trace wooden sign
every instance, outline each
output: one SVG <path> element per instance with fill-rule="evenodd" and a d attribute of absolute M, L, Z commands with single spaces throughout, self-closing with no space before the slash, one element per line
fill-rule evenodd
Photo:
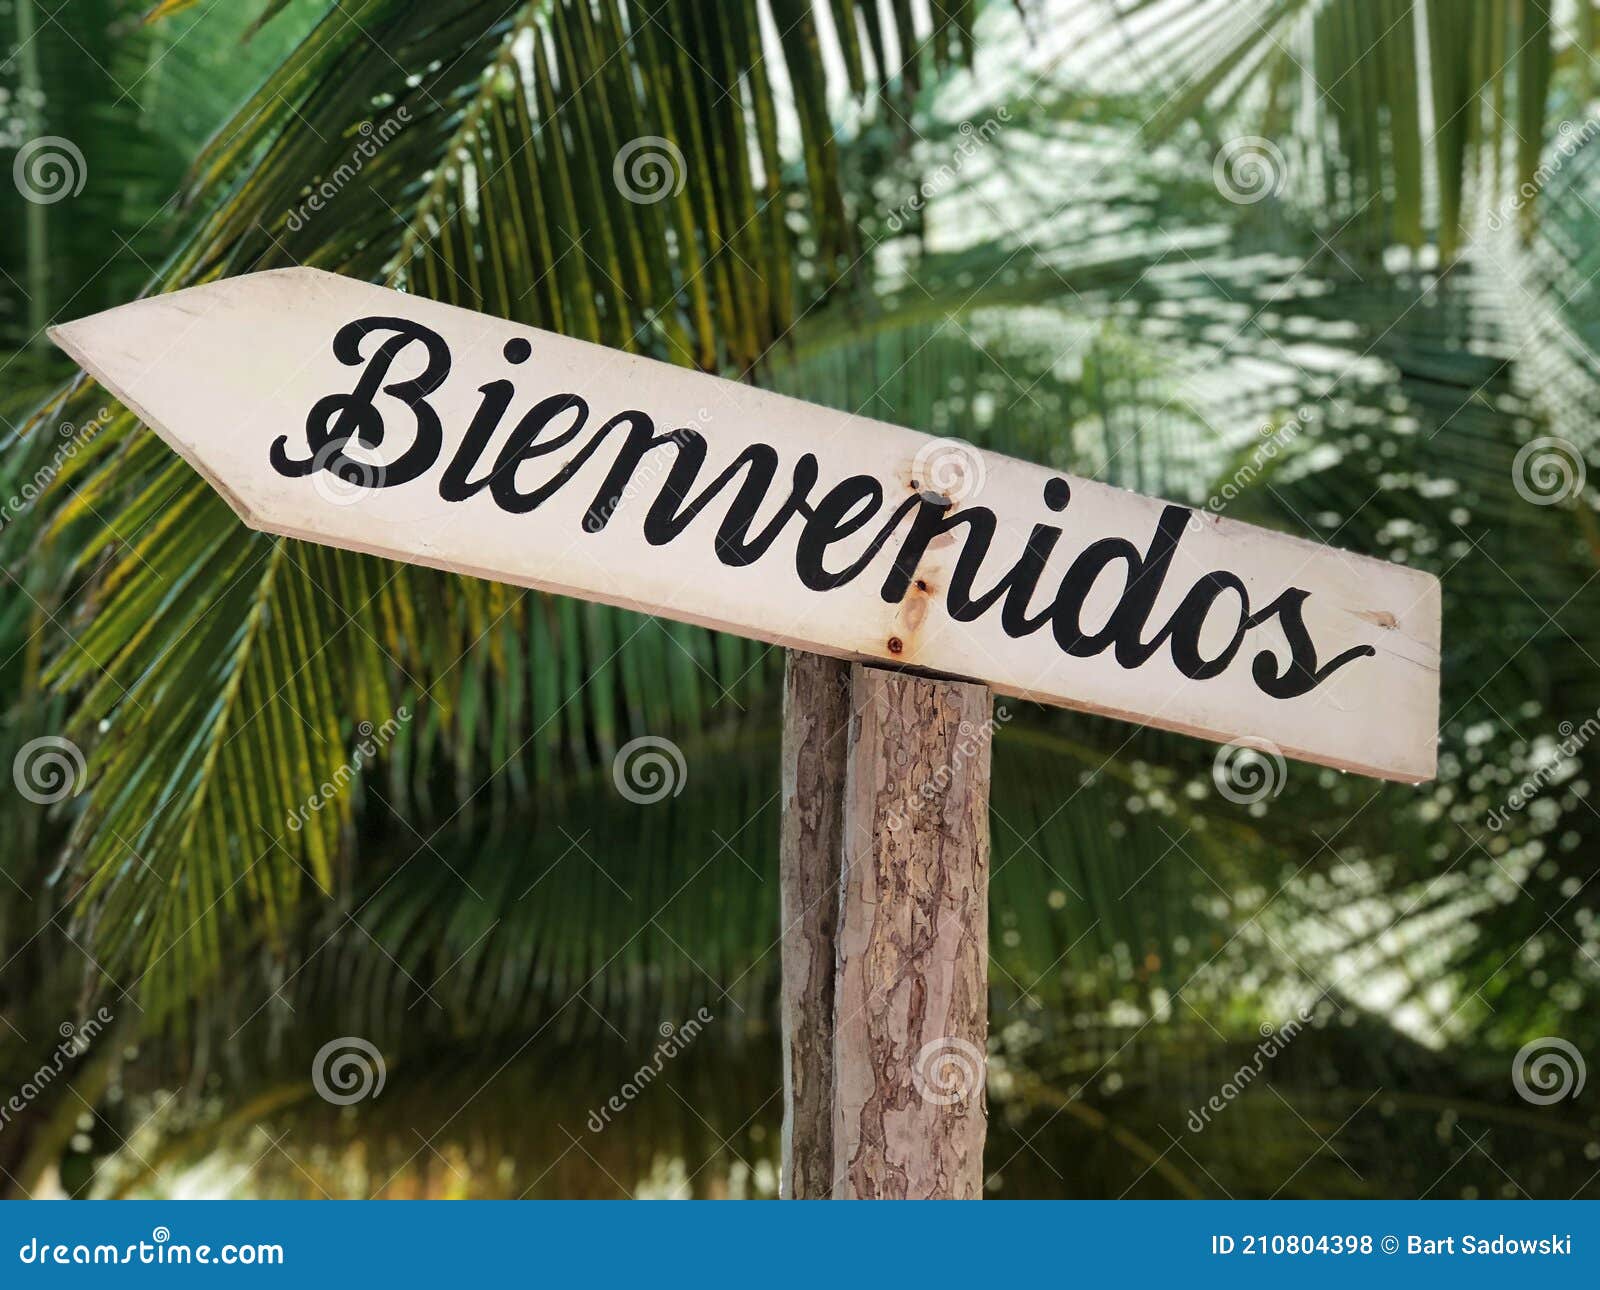
<path fill-rule="evenodd" d="M 984 681 L 996 691 L 1222 741 L 1256 741 L 1290 757 L 1415 782 L 1435 774 L 1441 591 L 1435 577 L 922 434 L 312 269 L 254 274 L 140 301 L 53 329 L 53 339 L 190 461 L 253 528 L 638 610 L 817 652 Z"/>

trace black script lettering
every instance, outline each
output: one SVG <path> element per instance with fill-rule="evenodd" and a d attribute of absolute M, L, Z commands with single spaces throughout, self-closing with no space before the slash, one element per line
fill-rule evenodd
<path fill-rule="evenodd" d="M 684 503 L 707 453 L 704 437 L 690 430 L 679 430 L 679 454 L 663 488 L 647 514 L 644 526 L 645 539 L 655 547 L 674 540 L 739 472 L 748 471 L 727 510 L 715 541 L 716 554 L 723 564 L 733 567 L 746 567 L 765 553 L 791 518 L 805 506 L 805 498 L 816 477 L 816 459 L 807 453 L 795 467 L 793 488 L 772 519 L 755 535 L 750 532 L 757 512 L 773 482 L 779 462 L 777 451 L 767 444 L 751 444 L 691 502 Z"/>
<path fill-rule="evenodd" d="M 1163 587 L 1178 544 L 1187 528 L 1191 512 L 1183 507 L 1167 506 L 1158 520 L 1156 532 L 1146 550 L 1138 560 L 1137 571 L 1131 568 L 1127 588 L 1107 623 L 1105 631 L 1115 640 L 1115 657 L 1120 665 L 1131 670 L 1143 665 L 1160 647 L 1167 634 L 1165 630 L 1148 642 L 1141 640 L 1141 635 L 1156 600 Z"/>
<path fill-rule="evenodd" d="M 1010 639 L 1026 638 L 1048 624 L 1063 654 L 1090 659 L 1111 648 L 1120 667 L 1134 671 L 1166 647 L 1179 673 L 1196 682 L 1219 676 L 1234 664 L 1253 630 L 1276 619 L 1288 649 L 1257 648 L 1250 674 L 1262 693 L 1281 700 L 1301 696 L 1353 661 L 1377 654 L 1374 646 L 1354 646 L 1322 664 L 1304 618 L 1309 591 L 1291 586 L 1264 608 L 1252 610 L 1245 581 L 1226 568 L 1206 571 L 1190 585 L 1163 627 L 1146 639 L 1150 618 L 1168 580 L 1192 512 L 1165 505 L 1144 550 L 1124 536 L 1103 536 L 1061 556 L 1067 570 L 1043 607 L 1034 609 L 1047 569 L 1072 524 L 1034 523 L 1018 558 L 987 588 L 984 569 L 1002 522 L 994 509 L 962 506 L 932 492 L 914 492 L 888 507 L 882 481 L 869 473 L 841 478 L 817 497 L 820 464 L 812 453 L 800 454 L 765 520 L 784 463 L 780 451 L 753 436 L 708 481 L 703 479 L 713 447 L 701 433 L 685 427 L 661 432 L 646 410 L 622 409 L 590 432 L 590 404 L 575 391 L 540 397 L 515 424 L 490 468 L 483 461 L 517 394 L 513 380 L 495 378 L 477 387 L 481 400 L 438 480 L 439 497 L 447 503 L 466 503 L 484 493 L 506 514 L 527 515 L 572 481 L 619 429 L 625 434 L 583 517 L 586 533 L 605 529 L 623 500 L 662 473 L 641 519 L 642 536 L 651 548 L 668 547 L 718 502 L 724 503 L 712 546 L 720 563 L 738 569 L 758 562 L 799 518 L 794 570 L 804 588 L 821 593 L 844 586 L 858 576 L 911 519 L 879 590 L 884 603 L 900 604 L 909 592 L 931 549 L 961 540 L 942 596 L 953 622 L 974 622 L 999 607 L 999 628 Z M 303 477 L 323 468 L 366 487 L 390 487 L 419 478 L 440 460 L 443 430 L 429 398 L 451 372 L 451 352 L 441 336 L 409 319 L 369 316 L 344 325 L 334 336 L 332 351 L 343 365 L 361 368 L 353 391 L 319 398 L 306 417 L 306 457 L 290 455 L 287 435 L 271 443 L 270 464 L 283 476 Z M 389 466 L 370 466 L 344 452 L 352 440 L 368 451 L 382 446 L 388 429 L 376 402 L 381 392 L 410 410 L 416 426 L 413 442 Z M 1120 587 L 1102 626 L 1091 631 L 1081 620 L 1103 574 L 1120 565 Z M 1073 495 L 1068 480 L 1053 476 L 1043 484 L 1042 499 L 1049 512 L 1067 512 Z M 546 456 L 562 462 L 544 482 L 519 488 L 521 467 Z M 390 381 L 391 370 L 416 345 L 426 359 L 420 376 Z M 532 355 L 529 341 L 514 337 L 501 350 L 507 363 L 518 366 Z M 1225 614 L 1230 629 L 1213 631 L 1210 657 L 1201 644 L 1217 614 Z M 670 447 L 659 471 L 645 459 Z"/>
<path fill-rule="evenodd" d="M 349 483 L 375 488 L 396 486 L 418 478 L 436 462 L 443 442 L 439 418 L 426 398 L 444 382 L 451 368 L 450 350 L 441 336 L 422 325 L 398 317 L 368 317 L 346 324 L 334 337 L 333 352 L 340 362 L 351 367 L 366 363 L 353 393 L 326 395 L 311 408 L 305 425 L 308 453 L 302 460 L 289 456 L 287 436 L 280 436 L 269 448 L 271 466 L 284 476 L 299 477 L 324 468 Z M 410 447 L 393 462 L 380 467 L 348 457 L 343 450 L 353 436 L 363 448 L 380 447 L 386 435 L 385 420 L 373 401 L 380 390 L 405 404 L 414 416 L 416 437 Z M 414 343 L 421 343 L 427 354 L 426 367 L 418 377 L 385 385 L 389 370 L 400 353 Z M 377 347 L 370 359 L 362 359 L 361 346 L 368 334 L 394 333 Z"/>
<path fill-rule="evenodd" d="M 1336 656 L 1322 667 L 1318 668 L 1316 650 L 1304 623 L 1302 610 L 1310 592 L 1292 587 L 1250 619 L 1250 627 L 1277 616 L 1291 652 L 1289 663 L 1280 669 L 1278 659 L 1271 651 L 1264 650 L 1256 654 L 1252 663 L 1252 674 L 1258 687 L 1269 696 L 1281 699 L 1298 697 L 1317 687 L 1336 671 L 1358 658 L 1376 656 L 1376 649 L 1369 645 L 1353 647 Z"/>
<path fill-rule="evenodd" d="M 478 462 L 490 438 L 498 427 L 515 393 L 514 383 L 504 379 L 489 382 L 478 388 L 482 398 L 478 409 L 442 478 L 439 488 L 441 499 L 451 502 L 463 501 L 491 482 L 488 476 L 476 481 L 468 479 L 472 467 Z M 504 358 L 516 365 L 524 362 L 532 350 L 527 341 L 518 338 L 508 342 L 503 349 Z"/>
<path fill-rule="evenodd" d="M 1062 531 L 1048 525 L 1036 525 L 1018 562 L 987 592 L 974 598 L 972 588 L 997 529 L 996 516 L 986 507 L 970 507 L 954 515 L 945 515 L 951 504 L 947 499 L 924 494 L 908 535 L 880 591 L 882 599 L 891 604 L 902 601 L 930 543 L 962 526 L 968 531 L 946 592 L 946 604 L 953 620 L 964 622 L 976 620 L 1004 596 L 1000 625 L 1009 637 L 1019 638 L 1037 630 L 1049 616 L 1049 610 L 1030 618 L 1026 610 L 1044 567 Z"/>
<path fill-rule="evenodd" d="M 881 485 L 872 476 L 858 475 L 846 478 L 826 493 L 810 511 L 798 544 L 796 556 L 797 573 L 805 586 L 814 591 L 831 590 L 849 583 L 871 562 L 908 513 L 924 503 L 920 494 L 909 497 L 897 507 L 857 559 L 838 572 L 828 572 L 823 563 L 828 547 L 850 536 L 865 526 L 881 508 L 884 500 Z"/>
<path fill-rule="evenodd" d="M 1069 568 L 1061 583 L 1052 613 L 1052 629 L 1062 651 L 1077 657 L 1094 657 L 1113 641 L 1114 631 L 1111 621 L 1115 616 L 1115 608 L 1101 631 L 1091 634 L 1084 632 L 1081 621 L 1083 606 L 1099 575 L 1114 561 L 1122 560 L 1128 567 L 1127 584 L 1132 585 L 1141 569 L 1139 550 L 1123 538 L 1104 538 L 1092 543 L 1082 551 Z"/>
<path fill-rule="evenodd" d="M 529 492 L 519 492 L 516 482 L 517 469 L 525 462 L 557 451 L 569 444 L 581 431 L 587 419 L 589 410 L 587 402 L 575 393 L 562 393 L 542 399 L 519 421 L 499 455 L 490 477 L 476 485 L 488 483 L 497 504 L 510 514 L 530 513 L 561 488 L 592 454 L 613 427 L 629 417 L 647 418 L 641 413 L 625 413 L 604 425 L 575 457 L 566 464 L 551 480 Z M 539 438 L 550 424 L 569 413 L 577 414 L 569 426 L 541 443 Z"/>
<path fill-rule="evenodd" d="M 764 555 L 791 518 L 805 509 L 805 498 L 816 478 L 816 459 L 807 453 L 794 468 L 794 485 L 775 516 L 756 535 L 749 532 L 775 477 L 780 460 L 776 450 L 764 443 L 749 444 L 694 500 L 689 500 L 707 456 L 707 441 L 696 431 L 682 427 L 663 434 L 652 433 L 646 426 L 631 433 L 591 504 L 584 525 L 595 532 L 604 527 L 649 452 L 671 445 L 676 453 L 668 475 L 646 514 L 642 530 L 649 545 L 660 546 L 675 540 L 740 472 L 747 472 L 726 511 L 714 543 L 719 561 L 731 567 L 745 567 Z"/>
<path fill-rule="evenodd" d="M 1173 660 L 1180 672 L 1190 679 L 1202 680 L 1222 673 L 1232 661 L 1243 641 L 1248 629 L 1257 622 L 1250 616 L 1247 588 L 1234 574 L 1223 571 L 1206 573 L 1193 585 L 1172 616 L 1161 636 L 1170 637 Z M 1218 597 L 1226 591 L 1233 591 L 1239 598 L 1239 621 L 1227 645 L 1214 659 L 1206 660 L 1201 653 L 1200 641 L 1205 622 Z"/>

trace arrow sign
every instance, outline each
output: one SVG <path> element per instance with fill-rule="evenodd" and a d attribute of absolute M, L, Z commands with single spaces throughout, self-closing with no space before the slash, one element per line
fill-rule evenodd
<path fill-rule="evenodd" d="M 1439 581 L 1427 573 L 1331 549 L 924 434 L 333 275 L 303 267 L 254 274 L 136 302 L 53 329 L 52 338 L 199 470 L 252 528 L 637 610 L 816 652 L 983 681 L 994 690 L 1387 778 L 1418 782 L 1435 774 L 1440 616 Z"/>

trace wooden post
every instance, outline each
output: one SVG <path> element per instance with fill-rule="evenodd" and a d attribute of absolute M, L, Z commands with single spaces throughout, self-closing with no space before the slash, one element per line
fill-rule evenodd
<path fill-rule="evenodd" d="M 931 680 L 856 664 L 851 668 L 851 728 L 844 805 L 842 886 L 835 988 L 833 1178 L 834 1198 L 980 1198 L 987 1109 L 984 1090 L 987 1019 L 990 695 L 981 684 Z"/>
<path fill-rule="evenodd" d="M 833 1162 L 833 1038 L 836 941 L 841 855 L 841 836 L 850 707 L 850 665 L 822 655 L 790 650 L 786 657 L 782 762 L 782 819 L 780 849 L 780 895 L 782 926 L 782 1030 L 784 1094 L 780 1196 L 791 1199 L 826 1199 L 831 1195 Z"/>
<path fill-rule="evenodd" d="M 781 1196 L 796 1199 L 878 1197 L 976 1198 L 981 1195 L 986 1109 L 988 801 L 991 739 L 989 693 L 982 685 L 937 681 L 790 651 L 785 677 L 781 867 L 784 1107 Z"/>

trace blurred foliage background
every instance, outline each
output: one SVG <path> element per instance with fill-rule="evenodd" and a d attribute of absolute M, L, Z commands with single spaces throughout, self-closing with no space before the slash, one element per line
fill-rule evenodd
<path fill-rule="evenodd" d="M 1065 712 L 1015 705 L 995 741 L 989 1188 L 991 1196 L 1600 1196 L 1600 1092 L 1574 1078 L 1600 1051 L 1599 817 L 1591 793 L 1600 687 L 1594 415 L 1600 396 L 1600 128 L 1593 0 L 265 0 L 0 0 L 0 591 L 0 761 L 14 768 L 35 739 L 69 739 L 86 764 L 54 802 L 0 791 L 0 1091 L 0 1180 L 7 1195 L 772 1195 L 782 1100 L 776 1031 L 779 650 L 674 624 L 249 533 L 192 471 L 50 347 L 42 328 L 154 291 L 306 263 L 997 449 L 1435 572 L 1446 588 L 1440 779 L 1414 790 L 1294 764 L 1275 795 L 1242 805 L 1217 791 L 1210 745 Z M 689 769 L 681 795 L 635 807 L 614 790 L 611 757 L 640 734 L 676 741 Z M 324 1043 L 358 1035 L 384 1057 L 382 1093 L 343 1107 L 321 1098 L 309 1074 Z M 613 163 L 639 137 L 671 140 L 683 158 L 662 201 L 622 201 Z M 607 1126 L 589 1117 L 702 1007 L 715 1019 Z M 1529 1100 L 1527 1043 L 1554 1041 L 1572 1076 L 1554 1099 Z M 1565 456 L 1537 496 L 1524 447 L 1545 439 Z M 351 750 L 403 708 L 410 716 L 373 759 Z M 285 822 L 325 781 L 345 785 L 298 830 Z M 40 139 L 66 157 L 65 186 L 38 170 Z"/>

